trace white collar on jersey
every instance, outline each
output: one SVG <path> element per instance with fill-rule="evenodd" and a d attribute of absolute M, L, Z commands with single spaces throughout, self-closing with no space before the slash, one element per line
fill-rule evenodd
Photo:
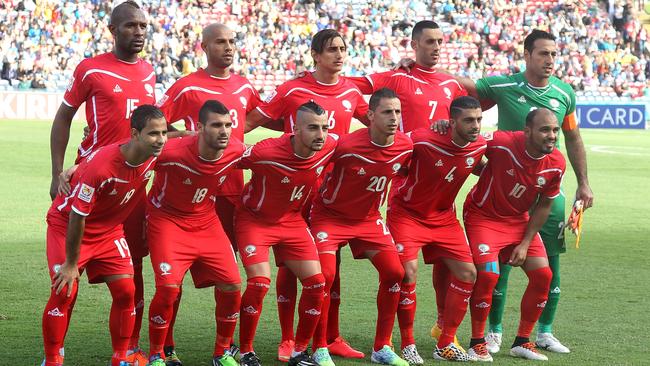
<path fill-rule="evenodd" d="M 524 150 L 527 156 L 534 160 L 540 160 L 547 156 L 547 154 L 545 154 L 538 158 L 534 157 L 525 149 L 526 150 Z"/>

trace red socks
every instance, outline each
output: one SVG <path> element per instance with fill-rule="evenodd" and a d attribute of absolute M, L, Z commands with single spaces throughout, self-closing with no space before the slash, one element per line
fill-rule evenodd
<path fill-rule="evenodd" d="M 71 297 L 67 297 L 67 286 L 57 296 L 54 289 L 51 290 L 51 294 L 43 313 L 42 322 L 42 328 L 46 361 L 54 363 L 60 360 L 59 348 L 63 347 L 65 335 L 67 331 L 73 303 L 76 298 L 78 287 L 78 282 L 74 281 Z"/>
<path fill-rule="evenodd" d="M 400 285 L 404 277 L 404 270 L 402 265 L 396 252 L 378 252 L 371 260 L 372 264 L 377 270 L 379 274 L 380 282 L 377 298 L 377 303 L 378 315 L 376 327 L 376 332 L 374 344 L 374 351 L 381 349 L 384 345 L 389 345 L 391 338 L 396 314 L 400 297 Z"/>
<path fill-rule="evenodd" d="M 253 351 L 253 342 L 256 330 L 262 310 L 263 300 L 270 287 L 270 278 L 258 276 L 247 279 L 247 286 L 241 298 L 240 313 L 240 352 L 245 353 Z"/>
<path fill-rule="evenodd" d="M 446 300 L 446 293 L 449 286 L 451 274 L 447 266 L 443 263 L 439 262 L 439 263 L 434 264 L 432 275 L 433 273 L 433 286 L 435 293 L 436 298 L 437 314 L 437 318 L 436 322 L 439 327 L 442 328 L 444 324 L 444 317 L 445 311 L 444 311 Z"/>
<path fill-rule="evenodd" d="M 149 307 L 149 329 L 150 351 L 149 355 L 159 354 L 164 357 L 164 346 L 168 331 L 171 330 L 171 324 L 174 317 L 174 305 L 177 301 L 181 290 L 180 287 L 166 286 L 158 286 Z"/>
<path fill-rule="evenodd" d="M 142 259 L 132 259 L 133 263 L 134 275 L 133 280 L 135 287 L 134 299 L 135 313 L 136 311 L 134 326 L 132 335 L 131 335 L 128 348 L 133 349 L 138 347 L 140 336 L 140 332 L 143 318 L 144 304 L 144 292 Z"/>
<path fill-rule="evenodd" d="M 529 280 L 527 287 L 523 295 L 521 303 L 521 312 L 520 323 L 517 335 L 518 337 L 529 338 L 535 324 L 541 315 L 545 307 L 552 277 L 552 272 L 549 266 L 526 272 Z"/>
<path fill-rule="evenodd" d="M 329 344 L 327 335 L 329 319 L 329 313 L 328 313 L 332 295 L 331 294 L 331 290 L 333 282 L 336 276 L 336 256 L 331 254 L 319 254 L 319 256 L 322 272 L 325 279 L 324 297 L 321 309 L 321 315 L 314 334 L 312 347 L 314 349 L 326 347 Z"/>
<path fill-rule="evenodd" d="M 398 307 L 397 314 L 401 337 L 401 344 L 402 348 L 408 345 L 415 344 L 413 332 L 413 327 L 416 310 L 416 282 L 412 283 L 401 283 L 400 297 Z"/>
<path fill-rule="evenodd" d="M 299 312 L 299 317 L 298 326 L 296 331 L 295 352 L 301 352 L 305 350 L 313 336 L 321 314 L 321 309 L 323 301 L 325 284 L 325 278 L 321 272 L 317 274 L 301 280 L 303 288 L 298 308 Z"/>
<path fill-rule="evenodd" d="M 216 328 L 216 333 L 215 346 L 213 356 L 215 357 L 223 355 L 225 350 L 229 348 L 231 343 L 239 315 L 241 296 L 240 290 L 232 291 L 225 291 L 215 288 L 215 299 L 216 303 L 215 316 L 217 325 Z"/>
<path fill-rule="evenodd" d="M 175 344 L 173 335 L 174 331 L 174 326 L 177 316 L 183 292 L 182 287 L 179 287 L 179 292 L 173 305 L 173 314 L 168 327 L 164 344 L 166 347 L 170 347 L 174 348 Z"/>
<path fill-rule="evenodd" d="M 332 343 L 340 336 L 339 325 L 339 312 L 341 300 L 340 274 L 339 271 L 340 259 L 337 255 L 336 264 L 336 271 L 331 286 L 329 300 L 329 306 L 327 316 L 327 339 L 328 343 Z"/>
<path fill-rule="evenodd" d="M 473 291 L 474 284 L 458 280 L 455 276 L 450 275 L 450 281 L 445 295 L 444 314 L 444 324 L 442 328 L 442 333 L 438 341 L 438 348 L 443 348 L 453 342 L 457 329 L 460 325 L 466 313 L 468 304 Z"/>
<path fill-rule="evenodd" d="M 282 340 L 294 340 L 294 331 L 293 333 L 295 308 L 297 293 L 297 278 L 287 267 L 282 266 L 278 268 L 276 280 L 277 303 L 280 327 L 281 326 Z"/>
<path fill-rule="evenodd" d="M 123 360 L 126 356 L 130 339 L 133 332 L 133 328 L 135 321 L 135 315 L 134 300 L 135 286 L 132 278 L 121 278 L 107 283 L 113 299 L 109 319 L 109 327 L 111 335 L 113 351 L 113 363 L 119 360 Z"/>
<path fill-rule="evenodd" d="M 470 301 L 471 308 L 472 336 L 473 339 L 483 338 L 485 326 L 490 310 L 492 299 L 492 293 L 497 283 L 499 277 L 498 273 L 483 271 L 478 271 L 477 278 Z"/>

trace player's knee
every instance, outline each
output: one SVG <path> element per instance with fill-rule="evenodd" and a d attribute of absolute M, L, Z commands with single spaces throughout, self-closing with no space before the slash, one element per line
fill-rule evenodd
<path fill-rule="evenodd" d="M 257 277 L 252 277 L 247 280 L 247 286 L 246 291 L 254 291 L 261 294 L 262 297 L 265 296 L 269 289 L 271 280 L 270 278 L 262 276 L 255 276 Z"/>
<path fill-rule="evenodd" d="M 180 287 L 174 286 L 168 286 L 162 285 L 164 286 L 157 286 L 152 303 L 154 302 L 159 304 L 163 304 L 166 306 L 173 306 L 175 302 L 180 295 L 181 290 Z"/>
<path fill-rule="evenodd" d="M 127 306 L 134 303 L 135 293 L 135 285 L 132 278 L 121 278 L 108 283 L 109 288 L 113 299 L 113 303 L 122 306 Z"/>
<path fill-rule="evenodd" d="M 215 290 L 219 289 L 218 290 L 226 292 L 231 292 L 240 291 L 241 289 L 241 285 L 240 283 L 230 284 L 225 283 L 223 284 L 219 284 L 215 286 Z"/>
<path fill-rule="evenodd" d="M 462 269 L 456 274 L 456 277 L 461 281 L 468 283 L 472 283 L 476 282 L 477 277 L 477 273 L 476 268 L 472 265 Z"/>
<path fill-rule="evenodd" d="M 476 276 L 476 281 L 477 285 L 480 281 L 482 287 L 487 288 L 492 291 L 496 285 L 499 279 L 499 274 L 491 271 L 486 271 L 478 270 Z"/>
<path fill-rule="evenodd" d="M 404 280 L 405 276 L 405 271 L 401 264 L 397 263 L 396 264 L 387 266 L 383 268 L 379 271 L 380 280 L 385 283 L 400 283 Z"/>
<path fill-rule="evenodd" d="M 408 283 L 415 283 L 417 279 L 417 273 L 418 269 L 417 266 L 410 265 L 406 265 L 402 268 L 404 268 L 404 275 L 403 282 Z"/>
<path fill-rule="evenodd" d="M 552 272 L 549 266 L 526 272 L 529 279 L 529 286 L 534 288 L 540 291 L 548 291 L 550 286 L 552 277 Z"/>
<path fill-rule="evenodd" d="M 67 287 L 64 287 L 59 294 L 56 294 L 56 289 L 51 290 L 50 298 L 48 304 L 52 305 L 57 308 L 63 312 L 67 310 L 70 307 L 74 300 L 78 289 L 78 282 L 75 281 L 72 286 L 72 291 L 70 296 L 67 296 Z"/>

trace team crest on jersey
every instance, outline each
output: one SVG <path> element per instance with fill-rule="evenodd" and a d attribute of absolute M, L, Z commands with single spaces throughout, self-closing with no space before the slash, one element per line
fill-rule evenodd
<path fill-rule="evenodd" d="M 488 255 L 489 253 L 490 247 L 486 244 L 480 244 L 478 245 L 478 249 L 480 252 L 480 256 Z"/>
<path fill-rule="evenodd" d="M 559 101 L 555 99 L 551 99 L 550 98 L 549 103 L 552 109 L 558 109 L 560 105 Z"/>
<path fill-rule="evenodd" d="M 123 90 L 122 89 L 119 85 L 120 84 L 116 84 L 113 90 L 114 93 L 122 93 Z"/>
<path fill-rule="evenodd" d="M 527 101 L 525 97 L 526 96 L 521 95 L 523 96 L 521 96 L 516 100 L 521 103 L 526 103 Z"/>
<path fill-rule="evenodd" d="M 537 181 L 537 185 L 538 187 L 542 187 L 546 182 L 546 179 L 542 176 L 538 176 Z"/>
<path fill-rule="evenodd" d="M 343 107 L 345 108 L 345 112 L 351 112 L 352 110 L 352 106 L 351 102 L 347 100 L 343 100 L 342 103 Z"/>
<path fill-rule="evenodd" d="M 222 185 L 225 180 L 226 180 L 226 176 L 225 175 L 219 178 L 219 185 Z"/>
<path fill-rule="evenodd" d="M 363 167 L 361 168 L 360 168 L 357 174 L 361 176 L 365 175 L 366 173 Z"/>
<path fill-rule="evenodd" d="M 415 92 L 416 95 L 421 95 L 423 94 L 422 90 L 418 87 Z"/>
<path fill-rule="evenodd" d="M 452 94 L 449 88 L 445 87 L 444 86 L 443 90 L 445 94 L 447 99 L 451 99 Z"/>
<path fill-rule="evenodd" d="M 183 181 L 183 184 L 187 185 L 191 185 L 192 184 L 192 180 L 191 182 L 190 178 L 187 178 L 187 179 Z"/>
<path fill-rule="evenodd" d="M 247 257 L 251 257 L 257 254 L 256 251 L 257 250 L 255 245 L 251 244 L 250 244 L 246 246 L 244 250 L 247 255 Z"/>
<path fill-rule="evenodd" d="M 95 188 L 88 185 L 84 183 L 82 183 L 81 189 L 80 189 L 77 197 L 81 200 L 85 202 L 90 203 L 94 194 Z"/>
<path fill-rule="evenodd" d="M 466 160 L 466 168 L 471 168 L 473 165 L 475 161 L 476 160 L 472 157 L 468 157 Z"/>
<path fill-rule="evenodd" d="M 166 94 L 165 94 L 156 102 L 155 106 L 157 107 L 161 107 L 169 98 L 170 97 Z"/>
<path fill-rule="evenodd" d="M 397 243 L 396 245 L 396 249 L 398 253 L 402 253 L 404 250 L 404 245 L 400 243 Z"/>
<path fill-rule="evenodd" d="M 247 103 L 247 99 L 244 97 L 242 95 L 239 99 L 239 100 L 244 108 L 245 106 L 246 108 L 248 101 Z"/>
<path fill-rule="evenodd" d="M 322 231 L 321 231 L 316 234 L 317 239 L 319 239 L 319 243 L 322 243 L 327 241 L 328 239 L 328 235 L 326 232 Z"/>
<path fill-rule="evenodd" d="M 147 93 L 148 98 L 149 97 L 153 97 L 154 89 L 152 85 L 150 84 L 144 84 L 144 88 Z"/>
<path fill-rule="evenodd" d="M 442 167 L 444 164 L 440 158 L 435 164 L 436 167 Z"/>
<path fill-rule="evenodd" d="M 159 265 L 159 268 L 162 276 L 170 275 L 171 274 L 170 272 L 172 268 L 172 267 L 169 263 L 163 262 L 162 261 Z"/>
<path fill-rule="evenodd" d="M 290 182 L 290 179 L 286 176 L 281 180 L 281 184 L 282 183 L 286 184 Z"/>
<path fill-rule="evenodd" d="M 397 173 L 401 167 L 401 164 L 400 163 L 397 163 L 393 164 L 392 168 L 394 173 Z"/>
<path fill-rule="evenodd" d="M 320 176 L 324 168 L 324 166 L 321 166 L 317 168 L 316 171 L 317 176 Z"/>

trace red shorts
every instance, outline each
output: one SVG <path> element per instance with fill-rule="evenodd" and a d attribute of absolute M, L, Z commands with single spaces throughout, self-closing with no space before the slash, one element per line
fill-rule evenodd
<path fill-rule="evenodd" d="M 115 229 L 101 236 L 83 237 L 80 249 L 78 267 L 80 272 L 87 271 L 89 283 L 97 283 L 104 282 L 104 277 L 114 275 L 134 274 L 129 247 L 120 224 Z M 66 240 L 67 224 L 62 221 L 48 218 L 46 246 L 48 266 L 51 279 L 66 259 Z"/>
<path fill-rule="evenodd" d="M 315 239 L 317 248 L 319 253 L 336 251 L 340 248 L 344 246 L 349 242 L 352 253 L 355 259 L 360 259 L 365 258 L 365 252 L 377 250 L 384 252 L 397 252 L 393 239 L 380 216 L 374 219 L 364 220 L 346 220 L 343 218 L 337 218 L 312 212 L 312 216 L 311 233 Z"/>
<path fill-rule="evenodd" d="M 215 206 L 217 214 L 225 232 L 232 245 L 233 248 L 236 252 L 237 246 L 235 241 L 234 226 L 234 219 L 235 209 L 238 203 L 241 199 L 241 195 L 229 195 L 225 196 L 216 196 Z"/>
<path fill-rule="evenodd" d="M 453 211 L 449 212 L 434 220 L 419 220 L 412 217 L 407 213 L 393 206 L 388 212 L 387 223 L 395 241 L 402 263 L 417 260 L 419 251 L 421 248 L 425 264 L 433 264 L 445 258 L 462 262 L 473 263 L 472 255 L 464 232 Z"/>
<path fill-rule="evenodd" d="M 123 224 L 125 237 L 126 238 L 133 258 L 137 260 L 144 258 L 149 254 L 146 238 L 146 222 L 145 218 L 146 198 L 146 193 L 143 189 L 141 200 L 134 208 Z"/>
<path fill-rule="evenodd" d="M 259 220 L 249 213 L 244 207 L 236 211 L 236 220 L 235 231 L 239 249 L 240 257 L 244 267 L 258 263 L 269 262 L 269 247 L 273 248 L 276 264 L 280 265 L 287 260 L 319 260 L 314 240 L 306 223 L 302 220 L 297 221 L 269 223 Z"/>
<path fill-rule="evenodd" d="M 479 264 L 499 261 L 503 263 L 507 262 L 513 250 L 521 241 L 524 235 L 526 228 L 526 224 L 514 225 L 508 222 L 504 222 L 494 218 L 489 218 L 481 215 L 471 208 L 465 212 L 464 222 L 467 233 L 475 264 Z M 527 254 L 528 257 L 547 257 L 546 251 L 540 236 L 536 234 L 530 244 Z"/>
<path fill-rule="evenodd" d="M 161 214 L 150 214 L 148 219 L 147 234 L 150 241 L 151 260 L 155 275 L 156 285 L 182 284 L 186 272 L 190 267 L 196 288 L 212 286 L 218 283 L 231 284 L 239 284 L 241 281 L 235 255 L 227 237 L 217 218 L 199 229 L 189 230 L 178 223 L 183 219 L 174 218 Z"/>

